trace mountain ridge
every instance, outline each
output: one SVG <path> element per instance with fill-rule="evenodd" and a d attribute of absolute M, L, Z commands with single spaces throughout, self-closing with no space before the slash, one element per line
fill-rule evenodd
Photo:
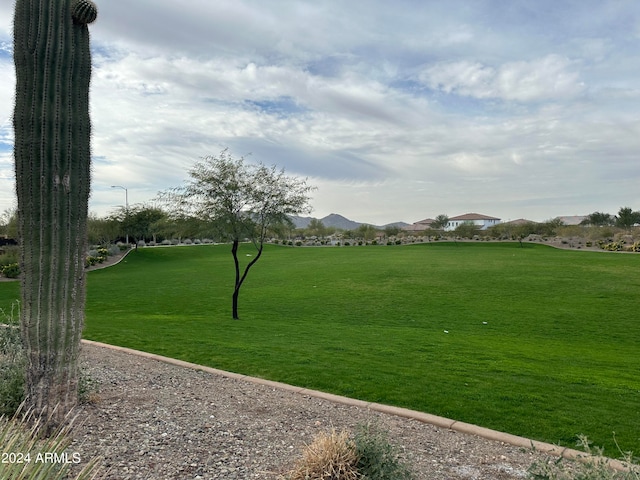
<path fill-rule="evenodd" d="M 289 216 L 296 228 L 307 228 L 312 220 L 318 220 L 326 227 L 334 228 L 344 230 L 354 230 L 363 225 L 371 225 L 376 228 L 381 229 L 389 227 L 397 227 L 401 228 L 408 225 L 407 223 L 399 221 L 383 225 L 374 225 L 367 223 L 354 221 L 336 213 L 332 213 L 322 218 L 311 217 Z"/>

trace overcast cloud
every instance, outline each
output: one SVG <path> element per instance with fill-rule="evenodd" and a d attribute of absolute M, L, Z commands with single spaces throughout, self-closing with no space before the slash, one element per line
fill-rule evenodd
<path fill-rule="evenodd" d="M 615 214 L 622 205 L 640 209 L 640 81 L 640 5 L 636 0 L 526 1 L 476 0 L 414 1 L 198 0 L 96 0 L 99 10 L 98 21 L 91 26 L 94 69 L 92 83 L 93 157 L 93 187 L 91 210 L 101 215 L 124 203 L 123 190 L 109 188 L 116 184 L 128 188 L 130 204 L 150 201 L 158 191 L 181 184 L 189 167 L 202 156 L 216 154 L 228 146 L 233 155 L 284 167 L 288 173 L 305 177 L 315 186 L 312 215 L 322 217 L 335 211 L 357 221 L 381 224 L 402 220 L 410 223 L 443 213 L 452 216 L 474 211 L 508 220 L 522 217 L 540 221 L 561 215 L 577 215 L 600 211 Z M 0 212 L 13 204 L 12 125 L 14 72 L 11 55 L 13 6 L 0 5 Z"/>

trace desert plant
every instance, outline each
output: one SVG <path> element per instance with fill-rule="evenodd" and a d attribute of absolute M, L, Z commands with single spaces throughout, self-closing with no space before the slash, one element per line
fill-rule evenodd
<path fill-rule="evenodd" d="M 13 415 L 18 409 L 24 398 L 24 381 L 26 361 L 19 328 L 19 301 L 12 304 L 10 311 L 6 312 L 0 309 L 0 354 L 0 415 Z"/>
<path fill-rule="evenodd" d="M 11 264 L 16 264 L 19 260 L 19 251 L 18 247 L 14 246 L 3 246 L 0 250 L 0 267 Z"/>
<path fill-rule="evenodd" d="M 95 404 L 100 402 L 99 387 L 99 382 L 85 370 L 81 370 L 79 377 L 79 383 L 78 390 L 79 402 L 82 404 Z"/>
<path fill-rule="evenodd" d="M 390 443 L 388 435 L 378 424 L 372 423 L 367 423 L 357 427 L 354 437 L 354 442 L 358 458 L 357 463 L 357 469 L 364 479 L 371 480 L 411 480 L 413 476 L 408 466 L 402 462 L 399 449 Z"/>
<path fill-rule="evenodd" d="M 14 148 L 19 237 L 21 241 L 22 299 L 21 317 L 22 333 L 27 360 L 25 389 L 27 405 L 40 412 L 48 430 L 53 431 L 77 403 L 78 359 L 83 323 L 86 286 L 84 271 L 88 232 L 87 228 L 91 162 L 90 141 L 89 89 L 91 74 L 91 56 L 88 25 L 97 18 L 97 8 L 91 0 L 17 0 L 15 4 L 14 27 L 14 58 L 16 78 L 15 105 L 13 118 L 15 137 Z"/>
<path fill-rule="evenodd" d="M 640 480 L 640 466 L 633 464 L 634 459 L 631 452 L 623 452 L 618 445 L 618 449 L 623 456 L 624 470 L 615 470 L 609 463 L 609 459 L 603 456 L 602 448 L 594 447 L 585 435 L 579 435 L 577 445 L 585 451 L 585 457 L 578 461 L 559 458 L 553 461 L 539 462 L 532 464 L 528 471 L 529 477 L 535 480 Z"/>
<path fill-rule="evenodd" d="M 14 263 L 6 265 L 0 267 L 0 274 L 1 274 L 7 278 L 18 278 L 20 274 L 20 267 L 18 263 Z"/>
<path fill-rule="evenodd" d="M 362 478 L 356 469 L 357 455 L 354 443 L 347 431 L 337 433 L 334 429 L 329 432 L 320 432 L 304 450 L 301 458 L 285 478 L 289 480 L 357 480 Z"/>
<path fill-rule="evenodd" d="M 46 422 L 39 421 L 31 410 L 25 414 L 19 412 L 11 418 L 4 416 L 0 417 L 0 442 L 7 457 L 3 453 L 2 466 L 0 473 L 0 480 L 57 480 L 68 479 L 70 465 L 80 463 L 82 459 L 78 453 L 67 451 L 71 443 L 69 436 L 69 427 L 59 429 L 46 439 L 42 439 L 35 425 Z M 100 473 L 99 458 L 94 458 L 78 473 L 75 479 L 95 479 Z"/>
<path fill-rule="evenodd" d="M 344 430 L 338 434 L 334 429 L 329 432 L 320 432 L 305 449 L 302 456 L 285 478 L 289 480 L 408 480 L 414 478 L 409 468 L 401 462 L 398 449 L 390 444 L 387 434 L 377 424 L 369 423 L 363 425 L 359 425 L 353 435 Z"/>

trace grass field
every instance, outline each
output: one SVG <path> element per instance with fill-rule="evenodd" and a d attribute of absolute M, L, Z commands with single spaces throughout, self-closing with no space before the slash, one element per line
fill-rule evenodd
<path fill-rule="evenodd" d="M 611 456 L 619 456 L 613 440 L 613 433 L 623 449 L 640 453 L 640 374 L 640 256 L 558 250 L 534 244 L 439 243 L 389 247 L 293 248 L 269 246 L 249 277 L 240 295 L 240 321 L 231 320 L 232 260 L 228 246 L 202 246 L 144 249 L 129 255 L 121 265 L 90 273 L 85 338 L 142 350 L 228 370 L 376 402 L 403 406 L 535 439 L 574 447 L 577 434 L 585 434 Z M 0 307 L 5 308 L 18 294 L 17 283 L 0 283 Z"/>

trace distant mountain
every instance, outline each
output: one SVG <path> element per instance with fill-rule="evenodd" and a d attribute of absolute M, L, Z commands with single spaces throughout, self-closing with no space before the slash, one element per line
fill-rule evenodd
<path fill-rule="evenodd" d="M 343 230 L 353 230 L 358 228 L 362 224 L 348 219 L 338 214 L 333 213 L 319 220 L 327 227 L 331 227 Z"/>
<path fill-rule="evenodd" d="M 321 221 L 324 226 L 344 230 L 354 230 L 365 223 L 363 223 L 354 221 L 338 214 L 333 213 L 317 220 Z M 290 216 L 296 228 L 307 228 L 311 221 L 315 219 L 314 217 L 308 217 Z M 406 222 L 395 222 L 381 226 L 374 225 L 374 227 L 381 229 L 388 227 L 397 227 L 401 228 L 408 225 Z"/>

